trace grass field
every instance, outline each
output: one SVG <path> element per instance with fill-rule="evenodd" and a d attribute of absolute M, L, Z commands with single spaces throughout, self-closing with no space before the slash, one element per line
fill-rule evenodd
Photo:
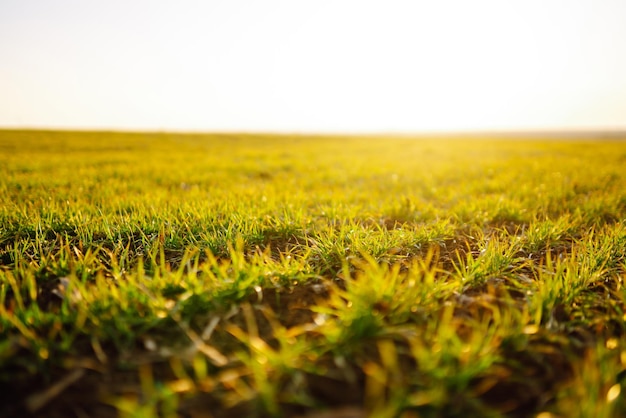
<path fill-rule="evenodd" d="M 229 135 L 126 134 L 0 131 L 0 416 L 101 417 L 429 417 L 626 417 L 623 387 L 626 383 L 626 223 L 626 141 L 558 140 L 434 139 Z"/>

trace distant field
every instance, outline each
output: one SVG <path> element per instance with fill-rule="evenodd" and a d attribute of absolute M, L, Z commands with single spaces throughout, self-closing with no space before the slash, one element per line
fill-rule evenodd
<path fill-rule="evenodd" d="M 316 418 L 405 417 L 626 417 L 626 224 L 626 140 L 557 140 L 436 139 L 227 135 L 131 134 L 0 131 L 0 416 L 101 417 L 301 417 Z"/>

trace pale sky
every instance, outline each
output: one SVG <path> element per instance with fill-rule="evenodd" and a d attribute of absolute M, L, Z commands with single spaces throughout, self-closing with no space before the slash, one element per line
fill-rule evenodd
<path fill-rule="evenodd" d="M 322 132 L 413 132 L 439 130 L 586 129 L 626 129 L 626 0 L 380 0 L 210 0 L 206 1 L 170 0 L 0 0 L 0 127 L 21 127 L 172 130 Z"/>

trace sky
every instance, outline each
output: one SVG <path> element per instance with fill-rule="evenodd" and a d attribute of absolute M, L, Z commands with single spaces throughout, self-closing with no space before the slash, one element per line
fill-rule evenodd
<path fill-rule="evenodd" d="M 212 0 L 202 1 L 180 0 L 0 0 L 0 127 L 137 130 L 281 132 L 399 132 L 514 130 L 626 130 L 626 0 L 378 0 Z"/>

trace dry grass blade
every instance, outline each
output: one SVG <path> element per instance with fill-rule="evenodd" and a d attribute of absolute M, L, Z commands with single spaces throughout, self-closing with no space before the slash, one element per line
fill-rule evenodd
<path fill-rule="evenodd" d="M 83 377 L 85 373 L 84 369 L 78 368 L 80 369 L 75 369 L 68 373 L 63 377 L 51 386 L 40 392 L 31 395 L 26 399 L 25 404 L 26 409 L 31 413 L 36 413 L 42 409 L 47 404 L 63 393 L 69 386 L 75 383 Z"/>

